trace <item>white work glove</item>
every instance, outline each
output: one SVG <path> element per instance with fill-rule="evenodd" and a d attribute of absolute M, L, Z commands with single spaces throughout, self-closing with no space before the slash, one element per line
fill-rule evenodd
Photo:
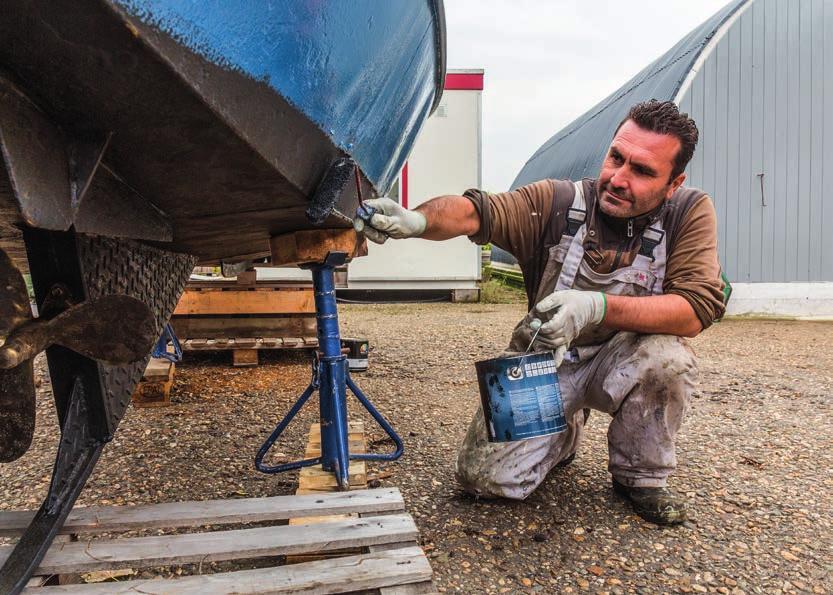
<path fill-rule="evenodd" d="M 606 312 L 606 299 L 603 293 L 592 291 L 570 290 L 562 290 L 554 292 L 540 301 L 535 307 L 535 311 L 541 314 L 554 311 L 553 316 L 541 326 L 536 342 L 554 350 L 556 361 L 556 367 L 560 365 L 567 350 L 574 341 L 587 326 L 600 324 L 604 319 Z"/>
<path fill-rule="evenodd" d="M 386 197 L 366 200 L 359 208 L 353 221 L 356 232 L 362 232 L 371 240 L 379 244 L 383 243 L 390 237 L 397 239 L 416 237 L 420 236 L 425 230 L 427 223 L 425 216 L 421 213 L 406 209 L 391 199 Z M 371 217 L 367 218 L 367 209 L 376 211 Z"/>

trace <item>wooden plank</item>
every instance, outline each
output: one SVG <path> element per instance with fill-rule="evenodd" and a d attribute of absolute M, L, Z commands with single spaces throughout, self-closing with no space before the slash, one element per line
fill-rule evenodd
<path fill-rule="evenodd" d="M 258 349 L 235 349 L 232 351 L 233 357 L 233 366 L 238 367 L 253 367 L 258 365 Z"/>
<path fill-rule="evenodd" d="M 382 588 L 379 589 L 379 595 L 425 595 L 437 592 L 431 577 L 426 580 Z M 408 548 L 419 547 L 417 542 L 404 542 L 369 546 L 366 550 L 373 554 L 389 551 L 394 551 Z"/>
<path fill-rule="evenodd" d="M 144 380 L 168 380 L 170 369 L 173 365 L 171 361 L 164 358 L 160 358 L 152 357 L 149 361 L 142 378 Z"/>
<path fill-rule="evenodd" d="M 338 483 L 332 472 L 324 472 L 319 464 L 319 466 L 304 468 L 299 475 L 299 490 L 332 491 L 338 488 Z M 367 481 L 366 465 L 364 461 L 359 461 L 351 463 L 348 475 L 348 482 L 351 487 L 366 487 Z M 310 470 L 305 472 L 306 468 Z"/>
<path fill-rule="evenodd" d="M 348 421 L 348 433 L 352 435 L 355 434 L 359 437 L 363 437 L 365 430 L 364 422 L 360 421 Z M 320 436 L 321 432 L 320 424 L 310 424 L 309 436 Z"/>
<path fill-rule="evenodd" d="M 333 474 L 322 469 L 321 465 L 302 468 L 299 474 L 299 485 L 296 493 L 309 493 L 323 491 L 332 491 L 338 489 L 338 484 Z M 367 449 L 363 422 L 348 422 L 348 448 L 350 453 L 365 453 Z M 367 488 L 367 467 L 365 461 L 352 461 L 349 466 L 348 473 L 348 482 L 350 486 L 361 488 Z M 311 458 L 321 455 L 321 433 L 320 424 L 311 424 L 305 453 L 305 457 Z"/>
<path fill-rule="evenodd" d="M 298 488 L 295 493 L 299 495 L 337 492 L 339 487 L 334 475 L 323 470 L 320 464 L 316 466 L 302 468 L 299 474 Z M 366 452 L 366 444 L 363 422 L 348 422 L 348 447 L 350 452 Z M 349 463 L 348 476 L 348 484 L 351 489 L 360 489 L 367 488 L 367 467 L 365 461 L 354 461 Z M 333 557 L 361 553 L 354 549 L 292 556 L 286 558 L 286 564 L 295 564 Z M 311 458 L 321 455 L 321 435 L 320 424 L 311 424 L 308 436 L 305 457 Z M 316 522 L 332 522 L 339 519 L 334 516 L 315 517 Z M 290 525 L 308 522 L 308 519 L 290 519 Z"/>
<path fill-rule="evenodd" d="M 237 288 L 236 278 L 217 278 L 212 280 L 192 279 L 189 280 L 186 286 L 186 290 L 203 290 L 226 289 L 233 289 Z M 285 280 L 273 279 L 268 280 L 258 280 L 254 287 L 259 290 L 262 289 L 267 290 L 276 289 L 280 290 L 290 288 L 307 288 L 312 286 L 312 280 L 296 279 Z"/>
<path fill-rule="evenodd" d="M 266 292 L 246 291 L 227 291 L 217 292 L 195 291 L 186 291 L 182 296 L 175 310 L 175 315 L 244 314 L 278 314 L 315 313 L 313 290 L 301 289 L 287 290 Z"/>
<path fill-rule="evenodd" d="M 237 530 L 118 539 L 100 539 L 77 543 L 57 544 L 48 551 L 36 572 L 38 574 L 54 574 L 114 569 L 126 567 L 160 566 L 316 552 L 351 547 L 415 540 L 419 533 L 410 515 L 401 514 L 368 518 L 354 518 L 328 523 L 276 526 Z M 0 563 L 4 562 L 13 547 L 9 546 L 0 549 Z"/>
<path fill-rule="evenodd" d="M 174 528 L 284 520 L 333 514 L 392 511 L 404 511 L 404 502 L 401 494 L 397 488 L 384 488 L 308 496 L 279 496 L 271 497 L 180 502 L 145 505 L 101 507 L 75 507 L 60 530 L 61 534 L 100 533 L 148 528 Z M 34 511 L 0 511 L 0 536 L 19 536 L 28 526 L 34 516 Z"/>
<path fill-rule="evenodd" d="M 362 440 L 349 438 L 348 443 L 349 453 L 367 453 L 366 445 L 366 441 Z M 320 455 L 320 447 L 321 449 L 320 440 L 314 443 L 310 441 L 307 445 L 304 456 L 306 458 L 312 458 Z"/>
<path fill-rule="evenodd" d="M 333 593 L 374 589 L 425 581 L 432 576 L 430 564 L 420 548 L 411 547 L 396 550 L 351 556 L 279 567 L 202 575 L 163 580 L 137 580 L 114 583 L 57 587 L 27 591 L 33 593 L 99 594 L 128 593 L 199 595 L 206 593 L 231 593 L 252 595 L 256 594 L 280 592 L 305 593 Z"/>
<path fill-rule="evenodd" d="M 234 339 L 210 339 L 195 344 L 196 339 L 189 339 L 181 344 L 182 352 L 201 351 L 214 351 L 221 350 L 225 351 L 244 350 L 250 350 L 257 351 L 261 350 L 298 349 L 310 349 L 316 346 L 291 340 L 287 343 L 281 339 L 273 339 L 270 341 L 266 341 L 258 339 L 251 343 L 247 343 Z"/>
<path fill-rule="evenodd" d="M 273 266 L 322 262 L 330 252 L 345 252 L 348 256 L 348 261 L 356 257 L 367 255 L 367 244 L 363 235 L 358 235 L 353 229 L 321 229 L 300 231 L 272 237 L 270 243 Z"/>

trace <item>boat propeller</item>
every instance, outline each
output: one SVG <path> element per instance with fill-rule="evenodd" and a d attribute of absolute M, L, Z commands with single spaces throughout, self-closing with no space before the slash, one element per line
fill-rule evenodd
<path fill-rule="evenodd" d="M 69 303 L 65 290 L 56 285 L 44 301 L 41 318 L 33 317 L 24 277 L 9 256 L 0 249 L 0 462 L 11 462 L 24 454 L 31 444 L 35 423 L 35 392 L 33 359 L 37 354 L 53 345 L 60 345 L 91 359 L 120 366 L 146 357 L 157 337 L 154 315 L 143 301 L 124 295 L 110 295 L 76 304 Z M 50 318 L 51 312 L 60 312 Z"/>

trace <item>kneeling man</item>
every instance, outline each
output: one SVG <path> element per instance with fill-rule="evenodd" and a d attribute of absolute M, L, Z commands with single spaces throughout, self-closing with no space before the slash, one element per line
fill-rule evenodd
<path fill-rule="evenodd" d="M 657 524 L 676 524 L 686 520 L 685 502 L 666 487 L 676 466 L 675 441 L 697 379 L 696 359 L 684 337 L 694 337 L 724 313 L 723 284 L 718 260 L 716 216 L 711 200 L 703 191 L 682 186 L 698 139 L 697 125 L 670 102 L 650 101 L 633 106 L 615 133 L 597 179 L 575 181 L 543 180 L 506 193 L 492 194 L 477 190 L 437 197 L 410 212 L 386 197 L 365 202 L 377 212 L 367 222 L 366 233 L 372 241 L 412 237 L 441 240 L 463 235 L 480 244 L 491 243 L 513 254 L 523 270 L 530 312 L 514 329 L 509 348 L 513 352 L 525 351 L 534 334 L 529 322 L 537 318 L 545 321 L 532 348 L 554 350 L 568 428 L 559 434 L 506 443 L 488 443 L 482 411 L 476 412 L 459 453 L 455 473 L 463 488 L 478 495 L 525 499 L 556 465 L 569 463 L 575 455 L 591 408 L 612 416 L 608 432 L 609 464 L 614 490 L 631 502 L 638 515 Z"/>

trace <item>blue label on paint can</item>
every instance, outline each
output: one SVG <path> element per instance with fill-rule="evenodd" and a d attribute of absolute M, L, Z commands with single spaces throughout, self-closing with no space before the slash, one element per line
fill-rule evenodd
<path fill-rule="evenodd" d="M 567 427 L 553 354 L 549 352 L 545 352 L 476 362 L 483 411 L 485 416 L 489 442 L 515 441 L 562 432 Z"/>

